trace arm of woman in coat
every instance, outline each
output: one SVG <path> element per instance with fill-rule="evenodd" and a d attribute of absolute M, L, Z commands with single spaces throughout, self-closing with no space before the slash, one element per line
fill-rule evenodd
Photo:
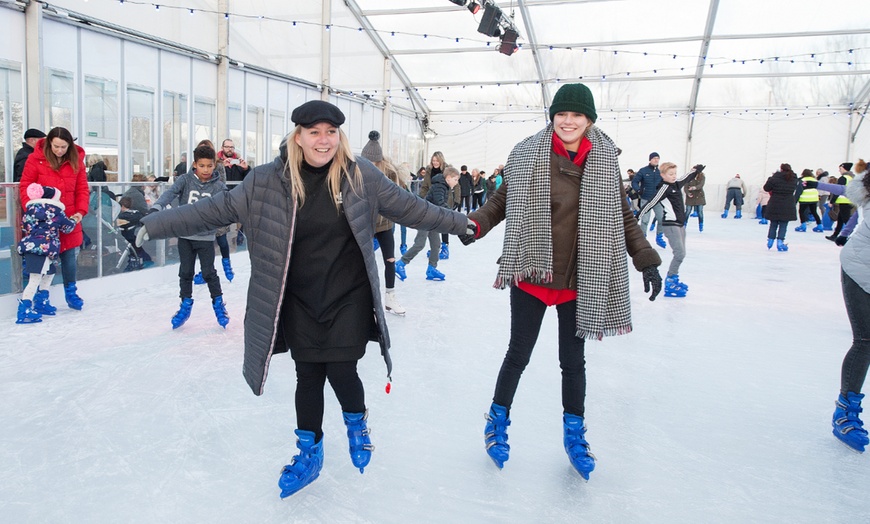
<path fill-rule="evenodd" d="M 827 191 L 836 196 L 841 196 L 845 194 L 846 188 L 847 186 L 837 184 L 833 184 L 818 182 L 817 186 L 819 190 Z"/>
<path fill-rule="evenodd" d="M 482 238 L 505 218 L 505 212 L 507 188 L 507 184 L 503 183 L 500 187 L 489 195 L 484 205 L 477 210 L 469 214 L 468 218 L 477 224 L 478 230 L 475 238 Z"/>

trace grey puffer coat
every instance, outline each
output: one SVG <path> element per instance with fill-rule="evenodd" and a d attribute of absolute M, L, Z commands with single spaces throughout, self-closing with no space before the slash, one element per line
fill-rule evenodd
<path fill-rule="evenodd" d="M 252 169 L 241 183 L 233 189 L 196 202 L 146 216 L 142 221 L 150 238 L 185 236 L 235 222 L 242 223 L 247 237 L 251 268 L 245 319 L 243 376 L 255 394 L 262 395 L 272 354 L 288 351 L 278 326 L 289 266 L 291 262 L 297 206 L 280 157 L 272 162 Z M 467 219 L 465 215 L 432 205 L 402 189 L 387 178 L 368 160 L 357 156 L 356 161 L 363 178 L 363 186 L 358 193 L 351 190 L 346 178 L 342 183 L 343 206 L 350 227 L 362 253 L 370 284 L 381 352 L 386 362 L 388 377 L 391 373 L 390 342 L 381 297 L 378 266 L 375 259 L 372 241 L 378 214 L 412 228 L 456 234 L 466 233 Z"/>

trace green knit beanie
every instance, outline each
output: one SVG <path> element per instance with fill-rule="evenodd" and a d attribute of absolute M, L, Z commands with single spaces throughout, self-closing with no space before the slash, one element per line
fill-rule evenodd
<path fill-rule="evenodd" d="M 567 84 L 562 86 L 553 98 L 553 102 L 549 110 L 550 121 L 552 121 L 556 113 L 566 111 L 574 112 L 583 114 L 593 123 L 597 120 L 597 116 L 593 96 L 590 90 L 586 85 L 579 84 Z"/>

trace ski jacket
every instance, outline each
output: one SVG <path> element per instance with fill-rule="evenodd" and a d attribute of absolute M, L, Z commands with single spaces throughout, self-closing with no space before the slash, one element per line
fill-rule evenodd
<path fill-rule="evenodd" d="M 641 200 L 648 201 L 654 197 L 661 182 L 660 169 L 656 166 L 648 165 L 637 171 L 632 181 L 632 186 L 640 195 Z"/>
<path fill-rule="evenodd" d="M 768 179 L 762 189 L 771 193 L 771 197 L 765 209 L 765 216 L 768 220 L 783 221 L 792 221 L 797 220 L 797 216 L 794 196 L 799 180 L 794 173 L 791 180 L 786 180 L 784 172 L 777 172 Z"/>
<path fill-rule="evenodd" d="M 211 178 L 204 182 L 199 179 L 193 170 L 176 179 L 173 185 L 161 195 L 157 202 L 153 204 L 152 208 L 160 210 L 164 209 L 177 198 L 179 203 L 179 208 L 205 198 L 211 197 L 227 191 L 227 186 L 221 179 L 218 170 L 213 171 Z M 195 241 L 215 241 L 215 229 L 226 226 L 234 221 L 230 221 L 219 225 L 214 228 L 205 230 L 197 229 L 196 234 L 180 237 Z M 144 194 L 141 199 L 144 201 Z"/>
<path fill-rule="evenodd" d="M 293 261 L 293 242 L 297 205 L 280 156 L 273 161 L 252 169 L 242 182 L 233 189 L 193 203 L 144 217 L 142 221 L 151 239 L 190 235 L 230 223 L 241 222 L 247 237 L 251 268 L 245 319 L 243 376 L 256 395 L 262 395 L 271 357 L 288 349 L 279 323 L 289 266 Z M 358 156 L 350 169 L 360 168 L 363 180 L 362 187 L 353 191 L 346 177 L 342 182 L 341 190 L 343 210 L 362 253 L 371 289 L 378 339 L 389 375 L 391 371 L 390 344 L 380 289 L 379 270 L 373 248 L 374 227 L 378 214 L 411 228 L 458 234 L 466 233 L 467 221 L 465 215 L 434 206 L 404 190 L 388 179 L 368 160 Z"/>
<path fill-rule="evenodd" d="M 645 214 L 649 213 L 656 204 L 662 203 L 662 225 L 683 227 L 686 221 L 684 200 L 683 202 L 682 188 L 697 177 L 697 173 L 692 171 L 679 178 L 673 183 L 661 182 L 659 189 L 655 195 L 643 207 L 640 211 L 637 218 L 639 222 Z"/>
<path fill-rule="evenodd" d="M 866 190 L 863 180 L 867 175 L 866 171 L 855 175 L 851 182 L 845 186 L 835 184 L 819 183 L 818 188 L 829 191 L 833 195 L 845 195 L 856 207 L 864 217 L 849 236 L 849 241 L 842 249 L 840 253 L 840 259 L 842 270 L 860 286 L 865 292 L 870 293 L 870 222 L 866 219 L 870 211 L 870 195 Z"/>
<path fill-rule="evenodd" d="M 65 206 L 60 201 L 43 198 L 30 200 L 27 204 L 22 220 L 22 238 L 17 246 L 17 250 L 20 255 L 31 254 L 46 256 L 52 260 L 56 259 L 60 251 L 60 233 L 70 233 L 77 224 L 65 215 L 64 210 Z"/>
<path fill-rule="evenodd" d="M 705 181 L 705 175 L 701 173 L 692 180 L 686 183 L 685 188 L 684 187 L 686 196 L 685 201 L 685 206 L 702 206 L 706 205 L 705 193 L 704 189 Z"/>
<path fill-rule="evenodd" d="M 64 205 L 66 215 L 71 216 L 79 213 L 83 217 L 89 212 L 89 189 L 87 183 L 87 176 L 83 161 L 86 152 L 76 144 L 79 160 L 79 165 L 76 171 L 68 162 L 64 162 L 58 170 L 54 170 L 44 154 L 43 149 L 45 142 L 44 138 L 38 141 L 33 153 L 27 159 L 19 187 L 21 204 L 23 211 L 30 199 L 27 193 L 27 188 L 33 183 L 60 189 L 61 193 L 61 201 Z M 79 222 L 71 232 L 60 234 L 60 253 L 81 246 L 83 242 L 82 226 Z"/>
<path fill-rule="evenodd" d="M 13 182 L 19 182 L 22 178 L 24 167 L 29 156 L 35 151 L 30 145 L 23 141 L 21 148 L 16 153 L 14 160 Z"/>

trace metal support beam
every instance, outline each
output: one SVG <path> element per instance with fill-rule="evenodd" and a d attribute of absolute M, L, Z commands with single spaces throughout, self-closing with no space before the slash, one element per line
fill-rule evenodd
<path fill-rule="evenodd" d="M 360 25 L 384 57 L 390 59 L 393 70 L 400 80 L 409 94 L 416 111 L 419 113 L 418 117 L 428 115 L 429 109 L 423 98 L 417 93 L 414 85 L 399 64 L 393 59 L 393 55 L 361 10 L 355 0 L 345 0 L 345 3 Z"/>
<path fill-rule="evenodd" d="M 27 127 L 43 129 L 48 122 L 44 122 L 43 81 L 42 72 L 43 68 L 42 53 L 43 46 L 42 21 L 42 4 L 37 2 L 29 2 L 25 8 L 25 74 L 27 109 Z"/>
<path fill-rule="evenodd" d="M 331 84 L 331 31 L 323 30 L 321 36 L 321 100 L 325 101 L 329 100 L 329 87 Z M 331 24 L 331 0 L 323 0 L 322 7 L 321 22 L 324 28 Z"/>
<path fill-rule="evenodd" d="M 551 101 L 548 86 L 541 61 L 541 57 L 538 51 L 538 46 L 537 39 L 532 20 L 526 5 L 528 0 L 518 0 L 518 5 L 523 20 L 529 43 L 530 43 L 533 56 L 541 87 L 542 101 L 542 107 L 549 107 Z"/>
<path fill-rule="evenodd" d="M 690 144 L 692 139 L 693 133 L 694 118 L 692 116 L 696 107 L 699 93 L 700 84 L 703 77 L 713 29 L 718 9 L 719 0 L 711 0 L 708 12 L 704 35 L 701 45 L 690 97 L 689 110 L 689 124 L 687 137 Z"/>
<path fill-rule="evenodd" d="M 870 81 L 868 81 L 861 90 L 856 98 L 855 103 L 853 107 L 858 111 L 861 112 L 861 117 L 850 137 L 850 143 L 854 143 L 858 132 L 867 115 L 868 109 L 870 109 Z M 864 109 L 862 113 L 860 109 L 862 104 L 864 105 Z"/>
<path fill-rule="evenodd" d="M 222 141 L 229 136 L 228 107 L 228 86 L 229 64 L 229 20 L 223 16 L 218 16 L 218 28 L 217 32 L 218 40 L 217 90 L 216 97 L 216 136 L 212 138 L 216 148 L 220 148 Z M 229 12 L 229 0 L 218 0 L 218 11 L 225 13 Z M 192 165 L 192 156 L 188 161 L 188 165 Z"/>

